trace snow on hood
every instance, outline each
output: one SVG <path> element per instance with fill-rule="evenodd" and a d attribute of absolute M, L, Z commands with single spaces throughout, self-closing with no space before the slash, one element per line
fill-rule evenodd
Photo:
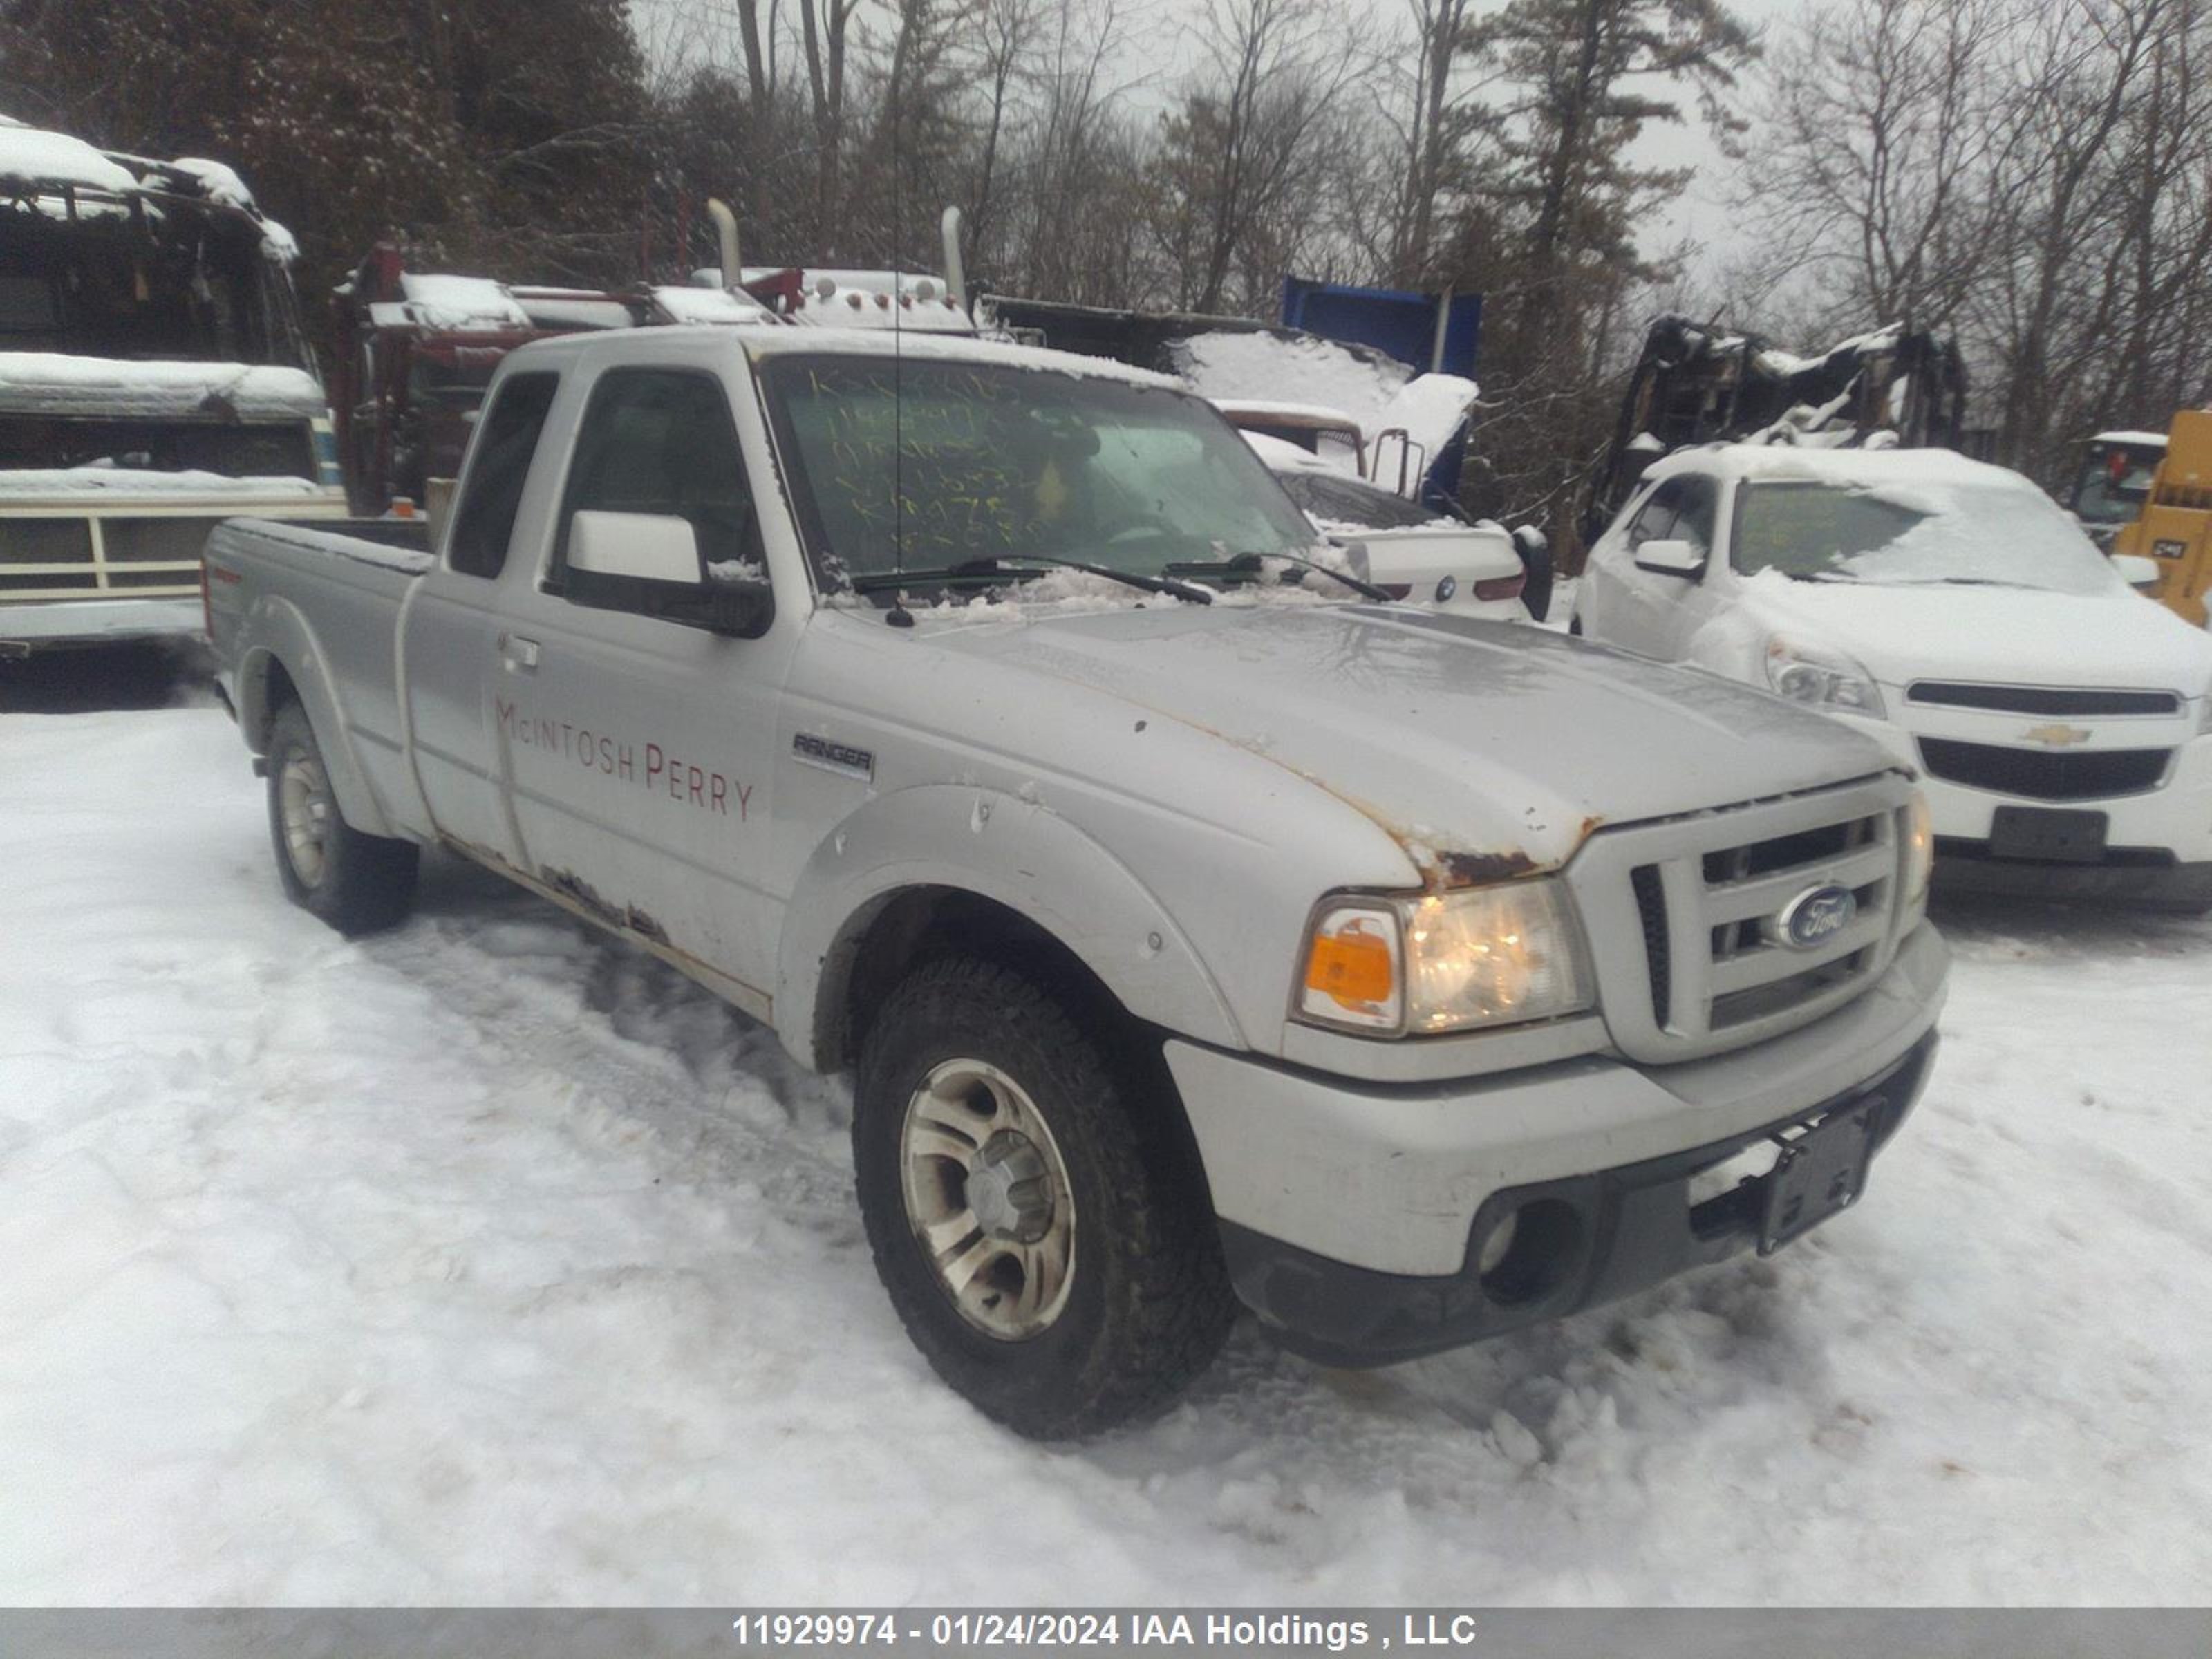
<path fill-rule="evenodd" d="M 315 417 L 327 413 L 325 394 L 313 375 L 298 368 L 198 362 L 131 361 L 46 353 L 0 352 L 0 410 L 18 413 L 113 417 L 189 418 L 198 416 L 264 420 Z"/>
<path fill-rule="evenodd" d="M 0 175 L 120 193 L 135 191 L 140 184 L 136 174 L 82 140 L 66 135 L 19 125 L 0 129 Z"/>
<path fill-rule="evenodd" d="M 1871 775 L 1891 766 L 1883 750 L 1843 724 L 1715 677 L 1670 669 L 1533 629 L 1376 607 L 1342 605 L 1147 606 L 923 634 L 927 647 L 1120 699 L 1133 709 L 1182 723 L 1276 763 L 1360 810 L 1407 848 L 1505 859 L 1516 867 L 1553 868 L 1567 860 L 1597 822 L 1620 823 L 1703 810 Z M 976 682 L 979 702 L 1022 695 Z"/>
<path fill-rule="evenodd" d="M 2123 586 L 2092 595 L 2019 588 L 1802 582 L 1769 570 L 1741 580 L 1751 619 L 1802 644 L 1828 647 L 1855 657 L 1884 686 L 1901 687 L 1923 678 L 2014 684 L 2170 690 L 2185 697 L 2203 697 L 2212 687 L 2212 637 L 2193 629 L 2168 609 Z"/>

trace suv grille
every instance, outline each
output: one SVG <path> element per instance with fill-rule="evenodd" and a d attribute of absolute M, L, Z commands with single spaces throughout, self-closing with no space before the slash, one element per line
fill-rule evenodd
<path fill-rule="evenodd" d="M 1807 1023 L 1856 996 L 1886 968 L 1897 944 L 1899 864 L 1907 785 L 1892 775 L 1862 784 L 1672 822 L 1599 833 L 1570 868 L 1567 876 L 1595 946 L 1602 1006 L 1616 1045 L 1632 1059 L 1655 1062 L 1689 1059 L 1756 1041 Z M 1780 917 L 1795 899 L 1826 887 L 1851 894 L 1851 914 L 1840 927 L 1808 948 L 1784 939 Z"/>
<path fill-rule="evenodd" d="M 2143 793 L 2156 788 L 2166 775 L 2172 751 L 2166 749 L 2110 750 L 2063 753 L 1923 737 L 1918 746 L 1929 775 L 1972 788 L 2050 800 L 2092 799 Z"/>
<path fill-rule="evenodd" d="M 1907 691 L 1908 701 L 1917 703 L 2048 716 L 2170 715 L 2180 712 L 2182 700 L 2172 692 L 2045 688 L 1923 681 L 1916 683 Z"/>

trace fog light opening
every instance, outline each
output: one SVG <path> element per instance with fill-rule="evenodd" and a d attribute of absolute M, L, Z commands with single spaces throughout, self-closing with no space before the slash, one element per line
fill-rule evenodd
<path fill-rule="evenodd" d="M 1492 1225 L 1481 1242 L 1477 1263 L 1480 1287 L 1491 1301 L 1509 1306 L 1538 1301 L 1559 1287 L 1572 1269 L 1581 1249 L 1582 1220 L 1576 1208 L 1558 1198 L 1539 1198 L 1517 1206 Z"/>

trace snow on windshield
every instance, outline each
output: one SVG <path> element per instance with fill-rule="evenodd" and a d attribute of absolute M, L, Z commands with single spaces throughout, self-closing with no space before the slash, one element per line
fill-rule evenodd
<path fill-rule="evenodd" d="M 1735 514 L 1731 554 L 1735 569 L 1749 574 L 1770 569 L 1802 580 L 1848 580 L 1884 585 L 1953 583 L 2011 586 L 2076 593 L 2102 592 L 2119 581 L 2112 568 L 2070 519 L 2031 484 L 1929 479 L 1858 487 L 1808 482 L 1751 481 L 1741 487 Z"/>

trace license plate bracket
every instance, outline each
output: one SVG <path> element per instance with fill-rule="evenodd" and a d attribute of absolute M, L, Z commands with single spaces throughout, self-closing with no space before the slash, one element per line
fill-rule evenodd
<path fill-rule="evenodd" d="M 1765 1188 L 1759 1250 L 1761 1255 L 1771 1255 L 1856 1202 L 1863 1191 L 1872 1157 L 1874 1122 L 1881 1102 L 1870 1101 L 1830 1115 L 1801 1137 L 1781 1141 L 1782 1152 L 1773 1169 L 1764 1178 Z"/>
<path fill-rule="evenodd" d="M 1989 850 L 1992 858 L 2054 862 L 2094 863 L 2102 860 L 2106 849 L 2109 815 L 2100 811 L 2000 806 L 1994 810 Z"/>

